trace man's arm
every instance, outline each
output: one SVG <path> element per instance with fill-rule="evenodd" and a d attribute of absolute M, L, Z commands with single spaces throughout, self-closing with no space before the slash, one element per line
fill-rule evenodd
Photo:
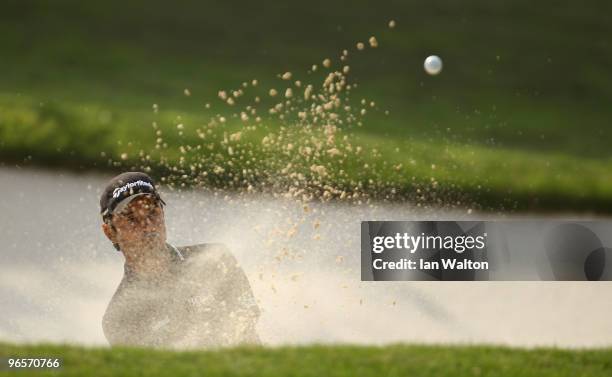
<path fill-rule="evenodd" d="M 261 312 L 255 300 L 250 284 L 246 275 L 231 252 L 225 249 L 220 259 L 221 269 L 225 272 L 224 277 L 221 281 L 217 295 L 217 299 L 221 305 L 225 306 L 229 326 L 229 331 L 240 343 L 261 344 L 260 340 L 255 328 L 256 324 Z"/>
<path fill-rule="evenodd" d="M 205 344 L 225 345 L 242 344 L 261 344 L 256 329 L 256 325 L 260 312 L 247 277 L 234 256 L 223 244 L 210 244 L 193 256 L 190 276 L 196 276 L 197 284 L 193 285 L 192 295 L 188 302 L 190 316 L 194 324 L 190 332 L 190 337 L 194 337 L 201 339 L 200 343 Z"/>

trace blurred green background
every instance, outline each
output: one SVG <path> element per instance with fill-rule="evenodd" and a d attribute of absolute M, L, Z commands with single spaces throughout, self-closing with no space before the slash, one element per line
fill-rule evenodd
<path fill-rule="evenodd" d="M 217 98 L 217 90 L 236 88 L 243 82 L 258 78 L 261 97 L 271 88 L 280 88 L 277 73 L 294 72 L 294 78 L 318 83 L 306 70 L 329 56 L 336 64 L 341 50 L 350 50 L 351 79 L 360 83 L 352 98 L 374 100 L 380 110 L 367 113 L 363 127 L 354 129 L 363 144 L 377 148 L 388 165 L 376 176 L 409 196 L 414 181 L 428 183 L 433 176 L 440 185 L 461 194 L 470 203 L 483 208 L 510 211 L 518 209 L 612 213 L 612 151 L 608 146 L 611 139 L 612 97 L 611 2 L 576 3 L 512 1 L 409 1 L 345 2 L 301 1 L 231 2 L 213 1 L 143 2 L 17 1 L 7 0 L 0 7 L 0 161 L 6 165 L 39 165 L 77 169 L 121 169 L 108 160 L 119 160 L 129 141 L 146 150 L 156 143 L 150 122 L 157 121 L 172 149 L 190 140 L 190 133 L 181 138 L 172 133 L 178 115 L 187 126 L 206 123 L 215 113 L 232 114 Z M 437 77 L 426 76 L 421 65 L 429 54 L 442 56 L 445 70 Z M 354 44 L 375 35 L 380 47 L 357 52 Z M 401 173 L 392 172 L 391 165 L 402 163 Z M 387 25 L 392 18 L 398 24 L 392 31 Z M 159 114 L 153 114 L 152 104 L 159 104 Z M 188 87 L 192 96 L 182 94 Z"/>

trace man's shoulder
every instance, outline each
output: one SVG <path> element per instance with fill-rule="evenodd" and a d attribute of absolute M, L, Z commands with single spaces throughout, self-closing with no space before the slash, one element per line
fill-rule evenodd
<path fill-rule="evenodd" d="M 178 246 L 177 249 L 185 260 L 192 260 L 199 259 L 197 260 L 219 261 L 236 263 L 236 260 L 234 256 L 226 245 L 222 243 L 204 243 L 200 244 L 185 246 Z"/>
<path fill-rule="evenodd" d="M 227 246 L 221 243 L 207 243 L 188 246 L 177 247 L 178 251 L 183 255 L 183 261 L 181 270 L 186 276 L 193 273 L 199 276 L 207 276 L 206 280 L 209 284 L 213 282 L 222 283 L 228 280 L 235 281 L 231 284 L 248 284 L 241 266 L 236 258 Z"/>

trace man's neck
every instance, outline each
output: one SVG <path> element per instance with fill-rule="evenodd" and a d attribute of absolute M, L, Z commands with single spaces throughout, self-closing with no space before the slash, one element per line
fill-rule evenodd
<path fill-rule="evenodd" d="M 156 244 L 136 249 L 122 249 L 125 259 L 125 263 L 129 270 L 138 276 L 156 276 L 160 277 L 166 274 L 168 271 L 171 260 L 171 255 L 168 251 L 166 242 Z"/>

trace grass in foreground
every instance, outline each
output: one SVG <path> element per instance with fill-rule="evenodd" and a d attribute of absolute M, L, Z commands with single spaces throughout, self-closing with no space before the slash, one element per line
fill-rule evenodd
<path fill-rule="evenodd" d="M 64 359 L 64 368 L 58 372 L 22 371 L 17 375 L 24 376 L 58 375 L 67 376 L 283 376 L 314 376 L 409 377 L 413 376 L 428 377 L 494 376 L 523 377 L 573 377 L 608 376 L 612 374 L 612 349 L 582 350 L 566 350 L 543 348 L 529 350 L 513 348 L 484 346 L 426 346 L 422 345 L 356 346 L 343 345 L 333 346 L 316 345 L 267 348 L 237 348 L 224 350 L 179 352 L 157 350 L 122 348 L 86 348 L 62 345 L 17 345 L 0 343 L 0 356 L 23 357 L 58 357 Z M 0 376 L 10 373 L 2 370 Z"/>

